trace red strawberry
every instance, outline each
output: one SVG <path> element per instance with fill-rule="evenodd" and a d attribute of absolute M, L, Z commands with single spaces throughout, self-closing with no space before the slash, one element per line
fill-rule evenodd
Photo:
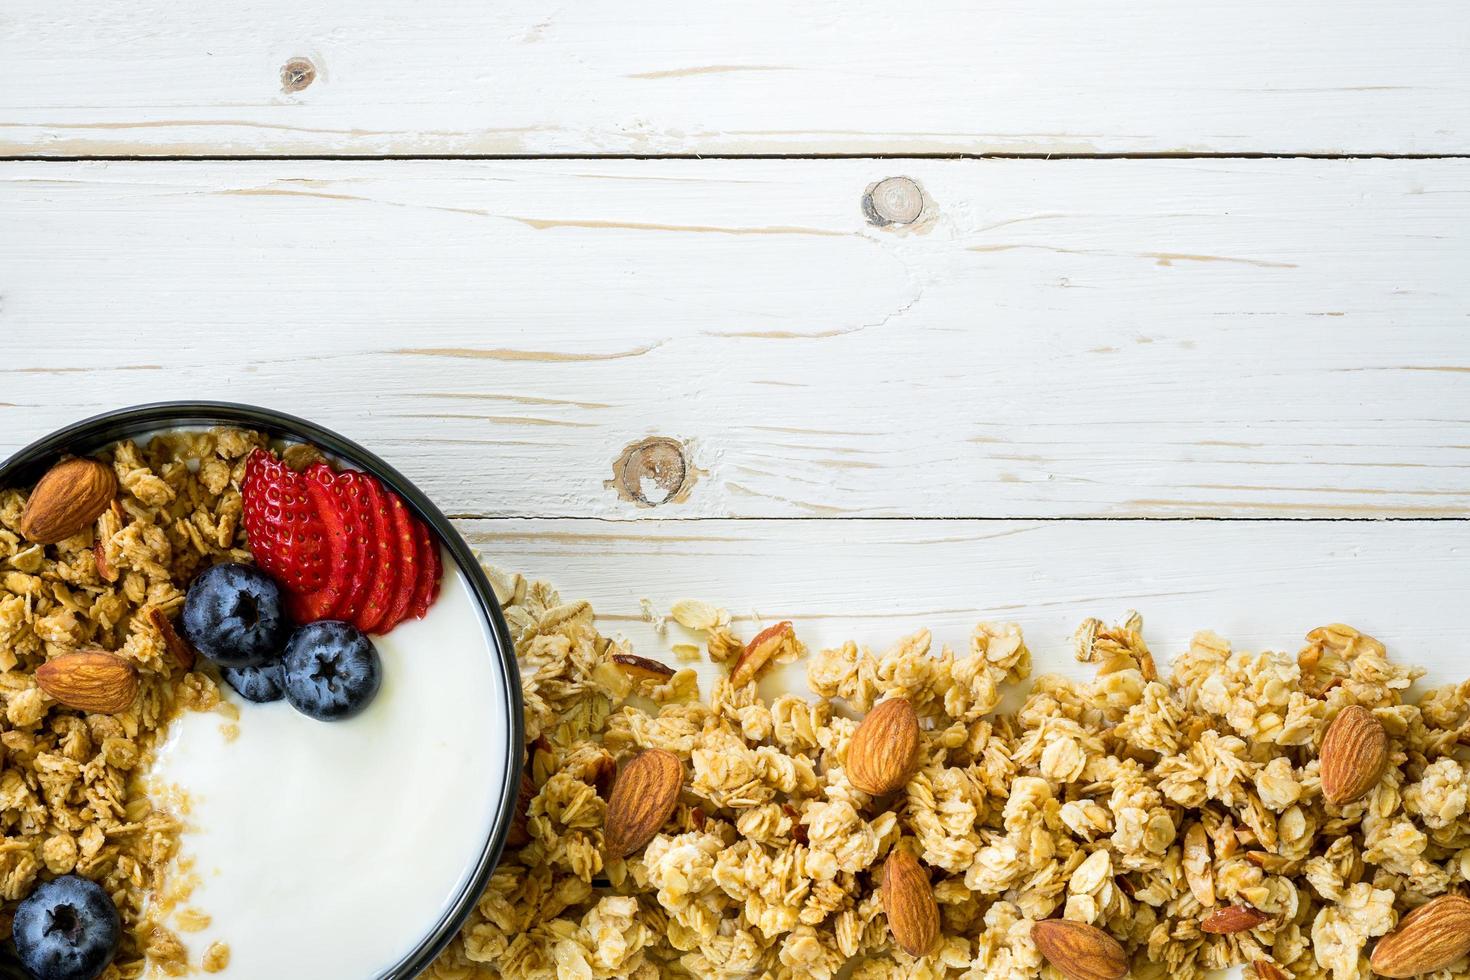
<path fill-rule="evenodd" d="M 242 519 L 252 553 L 258 565 L 290 591 L 314 591 L 325 586 L 327 575 L 326 534 L 308 495 L 305 477 L 287 467 L 270 452 L 257 447 L 248 458 L 242 486 Z"/>
<path fill-rule="evenodd" d="M 337 475 L 327 463 L 317 462 L 305 470 L 307 491 L 326 532 L 328 567 L 326 584 L 311 596 L 305 608 L 321 611 L 315 618 L 336 618 L 347 602 L 357 561 L 358 544 L 356 530 L 356 515 L 350 507 L 346 507 L 334 488 Z"/>
<path fill-rule="evenodd" d="M 415 619 L 422 619 L 437 596 L 442 572 L 442 562 L 438 543 L 429 529 L 421 521 L 415 520 L 415 527 L 420 545 L 421 565 L 408 615 Z"/>
<path fill-rule="evenodd" d="M 376 543 L 370 589 L 365 601 L 355 618 L 354 623 L 364 633 L 375 632 L 380 623 L 384 622 L 396 590 L 398 567 L 400 560 L 394 521 L 389 498 L 392 494 L 369 476 L 373 489 L 371 507 L 372 526 L 370 533 Z"/>
<path fill-rule="evenodd" d="M 333 612 L 334 618 L 346 621 L 354 621 L 366 604 L 377 569 L 376 558 L 379 540 L 375 534 L 373 513 L 376 508 L 378 489 L 376 481 L 368 474 L 358 471 L 345 471 L 337 474 L 331 487 L 344 514 L 350 515 L 352 544 L 354 548 L 352 574 L 344 600 Z"/>
<path fill-rule="evenodd" d="M 377 627 L 378 633 L 387 633 L 406 617 L 415 591 L 420 561 L 417 538 L 413 527 L 417 522 L 400 497 L 390 491 L 385 491 L 394 523 L 394 539 L 398 550 L 397 573 L 395 587 L 387 613 Z"/>

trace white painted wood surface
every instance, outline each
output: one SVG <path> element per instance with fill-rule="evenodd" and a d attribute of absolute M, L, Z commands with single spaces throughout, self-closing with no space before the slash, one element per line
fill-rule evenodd
<path fill-rule="evenodd" d="M 486 3 L 434 0 L 411 4 L 255 0 L 245 5 L 169 0 L 100 4 L 83 0 L 10 0 L 0 11 L 0 154 L 396 154 L 1084 152 L 1459 153 L 1470 151 L 1470 7 L 1459 0 L 1200 0 L 953 0 L 897 5 L 876 0 L 691 4 L 667 0 Z M 312 61 L 316 78 L 297 92 L 283 91 L 281 67 L 297 57 Z"/>
<path fill-rule="evenodd" d="M 798 161 L 13 163 L 0 165 L 0 326 L 8 343 L 0 374 L 0 452 L 83 415 L 162 397 L 214 397 L 271 404 L 341 429 L 395 460 L 451 513 L 486 516 L 693 517 L 1463 516 L 1470 501 L 1470 282 L 1463 273 L 1470 230 L 1470 161 Z M 621 448 L 650 434 L 686 442 L 697 479 L 682 502 L 639 508 L 605 486 Z M 927 193 L 926 214 L 913 226 L 872 227 L 859 205 L 866 186 L 896 172 L 914 177 Z"/>
<path fill-rule="evenodd" d="M 1464 522 L 1134 521 L 887 521 L 855 520 L 644 522 L 477 520 L 458 523 L 472 545 L 492 564 L 553 575 L 564 596 L 590 599 L 605 629 L 629 637 L 638 653 L 676 664 L 670 644 L 697 640 L 671 620 L 662 634 L 642 614 L 642 597 L 664 616 L 676 600 L 697 597 L 729 609 L 737 632 L 749 639 L 761 625 L 791 618 L 812 650 L 854 639 L 879 651 L 923 626 L 933 630 L 934 641 L 965 650 L 973 625 L 983 620 L 1021 623 L 1038 670 L 1090 678 L 1096 668 L 1074 662 L 1069 638 L 1089 615 L 1117 622 L 1132 608 L 1145 616 L 1145 636 L 1161 664 L 1182 652 L 1195 631 L 1211 628 L 1242 650 L 1299 651 L 1306 631 L 1329 622 L 1346 622 L 1385 641 L 1393 658 L 1429 667 L 1426 684 L 1465 680 L 1463 598 L 1470 590 L 1470 525 Z M 768 681 L 773 687 L 804 683 L 803 663 Z M 697 666 L 706 682 L 720 669 L 706 663 Z"/>

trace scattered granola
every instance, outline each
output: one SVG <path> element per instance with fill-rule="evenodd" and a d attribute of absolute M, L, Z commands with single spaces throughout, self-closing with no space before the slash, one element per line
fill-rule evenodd
<path fill-rule="evenodd" d="M 0 489 L 0 939 L 9 936 L 12 912 L 39 880 L 73 872 L 100 882 L 117 904 L 124 930 L 120 952 L 104 978 L 140 978 L 150 953 L 167 973 L 188 970 L 187 952 L 161 919 L 188 891 L 163 880 L 182 828 L 176 816 L 150 801 L 144 782 L 150 755 L 174 714 L 183 709 L 210 710 L 219 704 L 219 692 L 209 676 L 187 671 L 169 624 L 183 606 L 186 585 L 198 568 L 221 560 L 248 560 L 240 527 L 240 478 L 245 456 L 263 440 L 254 433 L 225 429 L 159 436 L 144 448 L 125 441 L 100 454 L 89 478 L 105 483 L 111 503 L 88 499 L 85 525 L 53 500 L 32 508 L 28 523 L 26 492 Z M 67 533 L 52 543 L 38 544 L 21 532 L 38 521 Z M 103 677 L 80 668 L 101 666 Z"/>
<path fill-rule="evenodd" d="M 1419 670 L 1390 662 L 1378 640 L 1337 624 L 1311 631 L 1299 655 L 1236 652 L 1218 636 L 1201 632 L 1162 678 L 1133 615 L 1116 627 L 1089 619 L 1077 633 L 1078 658 L 1099 669 L 1091 683 L 1040 676 L 1018 712 L 996 713 L 1004 689 L 1029 675 L 1030 655 L 1016 626 L 980 624 L 967 651 L 932 650 L 928 632 L 915 633 L 878 656 L 852 642 L 808 657 L 808 682 L 819 699 L 760 697 L 753 679 L 768 659 L 804 650 L 791 631 L 735 684 L 722 678 L 707 696 L 648 702 L 649 679 L 616 668 L 632 651 L 599 633 L 587 603 L 563 603 L 551 587 L 492 572 L 521 661 L 529 748 L 524 824 L 460 935 L 429 971 L 439 980 L 634 977 L 943 977 L 1008 980 L 1047 976 L 1203 977 L 1208 970 L 1243 964 L 1252 980 L 1368 978 L 1371 944 L 1432 898 L 1470 891 L 1470 681 L 1405 698 Z M 612 772 L 654 749 L 683 764 L 684 786 L 656 835 L 621 859 L 606 838 Z M 905 783 L 876 797 L 854 786 L 853 734 L 873 706 L 903 699 L 920 721 L 918 749 Z M 1386 760 L 1355 748 L 1346 769 L 1354 800 L 1327 803 L 1320 749 L 1333 720 L 1358 705 L 1386 733 Z M 682 627 L 700 633 L 711 661 L 736 664 L 749 648 L 710 603 L 683 602 L 671 614 Z M 1434 966 L 1436 980 L 1470 976 L 1455 937 L 1434 936 L 1434 948 L 1459 957 Z M 904 885 L 884 903 L 882 868 L 904 863 Z M 931 942 L 922 880 L 930 882 L 939 920 Z M 1077 924 L 1071 932 L 1037 925 L 1057 921 Z"/>

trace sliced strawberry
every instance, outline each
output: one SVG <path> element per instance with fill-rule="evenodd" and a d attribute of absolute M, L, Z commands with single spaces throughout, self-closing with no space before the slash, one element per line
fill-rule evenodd
<path fill-rule="evenodd" d="M 420 561 L 418 553 L 418 541 L 414 529 L 416 521 L 403 501 L 397 495 L 385 490 L 394 523 L 394 537 L 398 554 L 396 581 L 394 591 L 387 613 L 377 627 L 377 632 L 386 633 L 403 620 L 408 613 L 416 586 Z"/>
<path fill-rule="evenodd" d="M 258 565 L 290 591 L 313 592 L 326 585 L 328 566 L 326 532 L 310 501 L 304 476 L 288 468 L 269 451 L 256 448 L 248 459 L 242 486 L 242 519 L 251 551 Z"/>
<path fill-rule="evenodd" d="M 293 622 L 301 625 L 330 618 L 337 595 L 329 589 L 325 588 L 311 593 L 293 592 L 288 591 L 285 593 L 288 612 Z"/>
<path fill-rule="evenodd" d="M 414 523 L 420 548 L 421 565 L 408 615 L 415 619 L 423 618 L 437 596 L 442 573 L 442 561 L 438 542 L 425 524 L 416 519 Z"/>
<path fill-rule="evenodd" d="M 335 618 L 350 622 L 356 619 L 366 604 L 377 569 L 376 558 L 379 540 L 375 534 L 373 513 L 376 507 L 378 488 L 375 480 L 368 474 L 358 471 L 345 471 L 337 474 L 332 487 L 342 511 L 351 516 L 351 535 L 354 552 L 351 578 L 343 601 L 333 612 Z"/>
<path fill-rule="evenodd" d="M 329 560 L 326 584 L 314 593 L 310 607 L 323 610 L 319 618 L 335 618 L 346 603 L 356 565 L 357 546 L 356 519 L 352 509 L 345 506 L 334 488 L 336 474 L 327 463 L 317 462 L 305 470 L 307 492 L 325 530 Z"/>
<path fill-rule="evenodd" d="M 388 498 L 392 495 L 369 476 L 368 481 L 372 484 L 371 505 L 371 534 L 376 544 L 369 593 L 354 620 L 355 625 L 364 633 L 374 632 L 385 619 L 395 593 L 400 559 L 394 521 Z"/>

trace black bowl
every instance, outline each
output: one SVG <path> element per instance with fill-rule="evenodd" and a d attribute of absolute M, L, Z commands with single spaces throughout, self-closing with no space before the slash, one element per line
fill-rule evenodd
<path fill-rule="evenodd" d="M 0 488 L 27 486 L 35 482 L 62 454 L 87 455 L 120 440 L 168 429 L 236 426 L 264 432 L 275 438 L 312 443 L 355 468 L 369 472 L 402 497 L 411 509 L 433 530 L 467 578 L 490 631 L 501 666 L 510 713 L 505 764 L 506 779 L 495 820 L 479 854 L 466 856 L 474 868 L 464 888 L 418 946 L 378 976 L 377 980 L 406 980 L 422 972 L 451 940 L 473 908 L 498 862 L 514 813 L 521 772 L 524 729 L 519 674 L 508 630 L 491 586 L 466 542 L 441 511 L 418 489 L 383 460 L 351 440 L 308 421 L 265 408 L 227 402 L 180 402 L 148 404 L 112 411 L 74 423 L 27 446 L 0 464 Z"/>

